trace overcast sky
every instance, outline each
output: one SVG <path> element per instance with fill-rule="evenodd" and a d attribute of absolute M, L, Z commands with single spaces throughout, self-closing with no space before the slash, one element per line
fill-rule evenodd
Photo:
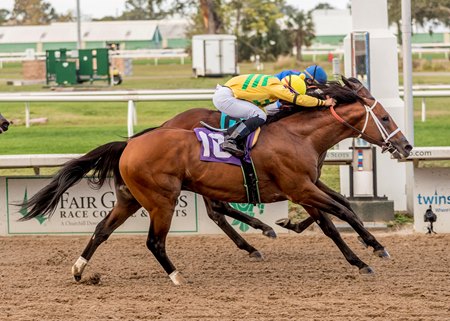
<path fill-rule="evenodd" d="M 93 18 L 100 18 L 104 16 L 113 16 L 120 15 L 125 7 L 125 0 L 80 0 L 80 6 L 83 15 L 91 16 Z M 331 4 L 336 8 L 342 9 L 346 8 L 347 4 L 350 0 L 287 0 L 287 3 L 300 9 L 309 10 L 315 7 L 319 3 L 327 2 Z M 70 10 L 76 11 L 76 0 L 45 0 L 48 2 L 55 8 L 58 13 L 65 13 Z M 14 0 L 0 0 L 0 8 L 4 8 L 10 10 L 13 8 Z"/>

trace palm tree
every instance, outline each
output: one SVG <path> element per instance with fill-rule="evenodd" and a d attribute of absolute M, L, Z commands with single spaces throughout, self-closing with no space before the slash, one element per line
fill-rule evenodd
<path fill-rule="evenodd" d="M 298 61 L 302 61 L 302 46 L 310 46 L 315 36 L 315 32 L 314 25 L 312 18 L 312 12 L 310 11 L 306 12 L 302 10 L 298 10 L 292 7 L 287 6 L 285 12 L 287 12 L 288 19 L 286 23 L 287 26 L 293 39 L 293 42 L 297 49 L 296 58 Z"/>

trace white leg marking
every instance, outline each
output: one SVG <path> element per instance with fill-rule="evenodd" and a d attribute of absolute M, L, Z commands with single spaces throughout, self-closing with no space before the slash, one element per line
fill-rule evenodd
<path fill-rule="evenodd" d="M 170 278 L 175 285 L 182 285 L 187 283 L 184 277 L 176 270 L 169 274 L 169 276 Z"/>
<path fill-rule="evenodd" d="M 88 262 L 87 260 L 80 256 L 72 267 L 72 274 L 75 276 L 81 276 L 81 273 L 82 275 L 84 269 Z"/>

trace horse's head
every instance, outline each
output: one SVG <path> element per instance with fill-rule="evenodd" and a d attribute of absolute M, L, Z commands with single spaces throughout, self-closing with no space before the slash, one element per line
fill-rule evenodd
<path fill-rule="evenodd" d="M 398 127 L 392 117 L 378 101 L 374 99 L 370 99 L 364 98 L 365 117 L 361 119 L 360 124 L 363 124 L 361 137 L 367 141 L 381 147 L 383 152 L 389 151 L 395 159 L 402 159 L 408 157 L 412 149 L 412 147 L 405 136 Z"/>
<path fill-rule="evenodd" d="M 8 128 L 10 124 L 11 123 L 7 120 L 0 114 L 0 134 L 8 130 Z"/>
<path fill-rule="evenodd" d="M 334 92 L 338 94 L 332 98 L 338 98 L 339 104 L 339 97 L 345 98 L 345 101 L 340 100 L 343 104 L 347 104 L 352 101 L 359 101 L 363 108 L 362 110 L 353 108 L 346 117 L 346 121 L 336 113 L 332 107 L 331 110 L 336 119 L 345 125 L 353 129 L 361 137 L 367 141 L 381 147 L 383 152 L 388 151 L 392 154 L 394 158 L 399 159 L 408 157 L 412 148 L 408 141 L 389 114 L 379 102 L 375 99 L 367 88 L 358 80 L 354 78 L 347 79 L 342 77 L 345 86 L 340 88 L 337 84 L 332 84 L 329 92 L 332 97 Z"/>

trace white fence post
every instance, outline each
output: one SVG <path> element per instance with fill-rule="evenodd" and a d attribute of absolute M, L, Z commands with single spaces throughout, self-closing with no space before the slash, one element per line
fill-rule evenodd
<path fill-rule="evenodd" d="M 133 128 L 135 123 L 135 119 L 134 119 L 136 114 L 135 105 L 133 100 L 129 100 L 128 103 L 128 115 L 127 119 L 128 131 L 128 137 L 129 137 L 133 136 L 134 132 L 134 130 Z"/>
<path fill-rule="evenodd" d="M 25 102 L 25 118 L 26 128 L 29 128 L 30 126 L 30 111 L 29 102 Z"/>
<path fill-rule="evenodd" d="M 424 122 L 426 121 L 426 106 L 425 99 L 426 98 L 422 97 L 421 109 L 422 109 L 421 117 L 421 121 Z"/>

